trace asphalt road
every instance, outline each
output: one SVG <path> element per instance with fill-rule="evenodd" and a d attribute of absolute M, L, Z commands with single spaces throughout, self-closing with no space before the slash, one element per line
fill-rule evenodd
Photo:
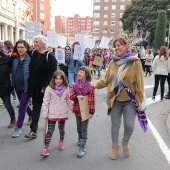
<path fill-rule="evenodd" d="M 109 170 L 113 169 L 118 170 L 170 170 L 170 154 L 168 158 L 169 152 L 165 153 L 161 145 L 150 128 L 146 133 L 142 131 L 137 120 L 135 124 L 135 130 L 130 142 L 132 152 L 132 156 L 129 158 L 124 157 L 121 145 L 121 140 L 123 132 L 123 128 L 121 125 L 120 136 L 120 147 L 118 159 L 114 160 L 109 159 L 108 154 L 111 148 L 111 139 L 110 130 L 111 124 L 110 117 L 106 113 L 106 106 L 105 102 L 106 98 L 106 88 L 101 90 L 96 90 L 97 107 L 96 113 L 91 121 L 90 121 L 88 131 L 87 154 L 81 159 L 76 157 L 78 149 L 77 143 L 76 121 L 74 115 L 69 111 L 69 120 L 66 122 L 65 150 L 59 151 L 58 147 L 59 137 L 57 126 L 50 146 L 50 156 L 46 158 L 40 157 L 40 153 L 43 148 L 42 139 L 42 134 L 44 125 L 44 121 L 41 117 L 39 124 L 38 137 L 34 140 L 28 140 L 23 136 L 30 131 L 29 126 L 25 125 L 28 117 L 26 115 L 24 126 L 23 124 L 22 132 L 19 138 L 13 139 L 11 136 L 13 129 L 8 129 L 7 126 L 9 122 L 9 117 L 4 107 L 5 106 L 0 106 L 0 170 L 77 170 Z M 169 108 L 170 100 L 165 100 L 161 103 L 158 96 L 157 102 L 148 106 L 147 112 L 148 118 L 159 134 L 165 145 L 169 150 L 170 146 L 170 137 L 166 130 L 166 120 L 170 107 Z M 147 98 L 151 98 L 153 88 L 154 80 L 153 76 L 145 78 L 145 89 Z M 17 115 L 17 107 L 18 102 L 13 103 Z M 96 83 L 96 80 L 92 82 Z"/>

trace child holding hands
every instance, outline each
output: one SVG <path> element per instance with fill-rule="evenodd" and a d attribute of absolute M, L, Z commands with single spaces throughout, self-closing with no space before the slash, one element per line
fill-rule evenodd
<path fill-rule="evenodd" d="M 95 92 L 94 88 L 91 84 L 91 77 L 90 70 L 89 68 L 85 66 L 81 66 L 78 71 L 78 79 L 74 85 L 73 83 L 72 90 L 70 95 L 70 99 L 74 101 L 73 106 L 73 113 L 75 114 L 76 118 L 77 127 L 78 139 L 79 150 L 77 156 L 78 157 L 80 158 L 84 156 L 86 152 L 86 148 L 85 147 L 87 139 L 87 132 L 88 124 L 89 120 L 90 119 L 92 118 L 95 111 Z M 79 104 L 78 99 L 79 98 L 83 100 L 84 96 L 88 95 L 86 96 L 88 96 L 89 115 L 89 119 L 86 120 L 84 121 L 82 121 L 80 108 Z"/>
<path fill-rule="evenodd" d="M 63 71 L 59 70 L 55 72 L 50 83 L 48 87 L 46 88 L 45 93 L 43 100 L 42 109 L 43 109 L 42 116 L 43 118 L 48 119 L 48 130 L 45 139 L 45 147 L 42 151 L 40 155 L 43 156 L 48 156 L 49 154 L 49 145 L 51 141 L 52 136 L 55 129 L 55 125 L 57 121 L 58 123 L 58 127 L 60 135 L 59 148 L 61 150 L 65 149 L 64 148 L 64 138 L 65 132 L 64 128 L 65 126 L 65 122 L 68 118 L 68 112 L 67 105 L 71 110 L 72 108 L 72 102 L 69 97 L 68 88 L 68 82 L 66 77 Z"/>

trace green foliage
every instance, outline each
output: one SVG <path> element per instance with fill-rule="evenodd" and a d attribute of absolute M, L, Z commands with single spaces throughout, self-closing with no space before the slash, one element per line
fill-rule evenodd
<path fill-rule="evenodd" d="M 150 37 L 151 44 L 153 45 L 154 39 L 155 39 L 156 21 L 160 10 L 165 10 L 169 8 L 170 6 L 170 0 L 132 0 L 132 4 L 126 7 L 124 14 L 120 20 L 122 21 L 123 25 L 123 29 L 126 30 L 132 31 L 133 27 L 133 23 L 141 22 L 141 25 L 138 25 L 138 30 L 142 29 L 144 32 L 144 34 L 147 30 L 151 32 Z M 167 31 L 168 29 L 168 22 L 167 24 Z"/>
<path fill-rule="evenodd" d="M 166 11 L 162 11 L 164 10 L 160 11 L 158 17 L 156 25 L 155 37 L 155 41 L 154 45 L 155 43 L 155 48 L 158 49 L 162 46 L 166 45 L 165 44 L 166 33 L 167 21 Z"/>

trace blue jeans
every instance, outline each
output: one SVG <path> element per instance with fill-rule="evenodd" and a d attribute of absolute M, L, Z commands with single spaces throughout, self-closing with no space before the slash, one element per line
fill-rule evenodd
<path fill-rule="evenodd" d="M 4 104 L 4 105 L 6 108 L 10 116 L 11 120 L 14 119 L 15 119 L 15 114 L 12 104 L 11 106 L 10 93 L 6 94 L 5 94 L 1 96 L 0 96 Z"/>
<path fill-rule="evenodd" d="M 130 101 L 125 101 L 121 102 L 119 101 L 115 101 L 111 111 L 111 121 L 112 125 L 111 129 L 112 143 L 114 145 L 118 145 L 119 133 L 119 131 L 121 123 L 121 118 L 123 114 L 124 131 L 124 133 L 122 141 L 126 142 L 130 142 L 129 141 L 134 129 L 134 124 L 136 115 L 136 111 L 134 106 L 132 105 Z"/>
<path fill-rule="evenodd" d="M 97 66 L 98 76 L 99 78 L 101 76 L 101 72 L 102 66 Z"/>
<path fill-rule="evenodd" d="M 73 83 L 75 83 L 77 81 L 78 75 L 72 72 L 70 72 L 68 73 L 69 87 L 69 92 L 71 92 Z"/>

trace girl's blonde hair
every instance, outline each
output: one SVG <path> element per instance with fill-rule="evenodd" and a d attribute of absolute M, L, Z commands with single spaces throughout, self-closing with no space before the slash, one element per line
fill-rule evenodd
<path fill-rule="evenodd" d="M 168 60 L 169 56 L 168 52 L 168 48 L 166 46 L 162 46 L 160 49 L 159 56 L 160 59 L 162 55 L 163 56 Z"/>
<path fill-rule="evenodd" d="M 84 71 L 85 73 L 85 75 L 86 81 L 91 82 L 91 75 L 89 67 L 85 66 L 82 66 L 78 69 Z"/>
<path fill-rule="evenodd" d="M 62 70 L 58 70 L 56 71 L 55 71 L 49 85 L 52 89 L 56 89 L 55 88 L 56 85 L 55 80 L 58 75 L 60 75 L 63 80 L 63 83 L 62 83 L 67 89 L 69 84 L 68 85 L 68 81 L 67 78 L 65 74 Z"/>

